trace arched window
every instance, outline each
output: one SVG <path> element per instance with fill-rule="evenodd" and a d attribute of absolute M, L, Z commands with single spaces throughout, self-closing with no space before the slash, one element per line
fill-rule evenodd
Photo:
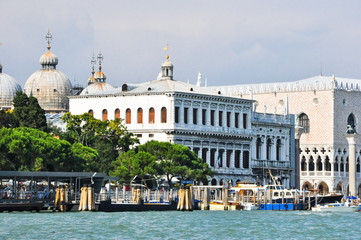
<path fill-rule="evenodd" d="M 281 148 L 282 144 L 280 139 L 278 139 L 276 145 L 276 160 L 279 160 L 277 161 L 281 160 Z"/>
<path fill-rule="evenodd" d="M 162 107 L 161 110 L 161 123 L 166 123 L 167 121 L 167 109 L 164 107 Z"/>
<path fill-rule="evenodd" d="M 323 169 L 321 157 L 319 156 L 317 160 L 317 164 L 316 162 L 317 167 L 317 171 L 322 171 Z"/>
<path fill-rule="evenodd" d="M 243 151 L 243 168 L 249 168 L 249 151 Z"/>
<path fill-rule="evenodd" d="M 335 158 L 334 167 L 334 171 L 337 172 L 339 171 L 339 168 L 338 157 Z"/>
<path fill-rule="evenodd" d="M 315 170 L 315 166 L 314 161 L 312 155 L 309 160 L 309 171 L 314 171 Z"/>
<path fill-rule="evenodd" d="M 342 157 L 341 156 L 340 167 L 340 172 L 344 172 L 344 162 Z"/>
<path fill-rule="evenodd" d="M 138 124 L 142 124 L 143 122 L 143 112 L 142 108 L 138 108 L 137 113 L 137 122 Z"/>
<path fill-rule="evenodd" d="M 271 154 L 272 142 L 270 138 L 268 138 L 267 141 L 266 155 L 266 159 L 269 160 L 271 159 Z"/>
<path fill-rule="evenodd" d="M 302 156 L 301 165 L 301 171 L 307 171 L 307 165 L 305 156 Z"/>
<path fill-rule="evenodd" d="M 347 156 L 346 161 L 346 172 L 349 172 L 349 159 Z"/>
<path fill-rule="evenodd" d="M 303 113 L 299 115 L 299 124 L 302 128 L 303 126 L 303 132 L 305 133 L 309 133 L 310 131 L 310 124 L 308 116 L 304 113 Z"/>
<path fill-rule="evenodd" d="M 256 159 L 260 160 L 261 158 L 261 151 L 262 143 L 261 138 L 257 138 L 256 143 Z"/>
<path fill-rule="evenodd" d="M 102 120 L 104 121 L 108 120 L 108 112 L 105 108 L 102 112 Z"/>
<path fill-rule="evenodd" d="M 149 124 L 154 124 L 155 122 L 155 118 L 154 120 L 155 116 L 155 112 L 154 108 L 150 108 L 149 111 Z"/>
<path fill-rule="evenodd" d="M 360 158 L 357 159 L 356 172 L 358 172 L 359 174 L 360 170 Z M 360 191 L 360 193 L 361 193 L 361 192 Z"/>
<path fill-rule="evenodd" d="M 128 107 L 128 109 L 126 109 L 126 124 L 131 124 L 131 111 Z"/>
<path fill-rule="evenodd" d="M 235 153 L 235 168 L 240 168 L 240 150 L 236 150 Z"/>
<path fill-rule="evenodd" d="M 331 165 L 330 160 L 328 156 L 326 156 L 325 163 L 325 171 L 331 171 Z"/>
<path fill-rule="evenodd" d="M 92 109 L 91 109 L 87 112 L 91 115 L 94 116 L 94 113 Z"/>
<path fill-rule="evenodd" d="M 212 185 L 214 186 L 217 185 L 217 180 L 216 179 L 212 179 L 211 184 Z"/>
<path fill-rule="evenodd" d="M 355 122 L 355 118 L 353 114 L 351 113 L 348 117 L 347 121 L 347 125 L 350 125 L 354 130 L 356 125 Z"/>
<path fill-rule="evenodd" d="M 114 119 L 120 119 L 120 110 L 117 108 L 114 113 Z"/>

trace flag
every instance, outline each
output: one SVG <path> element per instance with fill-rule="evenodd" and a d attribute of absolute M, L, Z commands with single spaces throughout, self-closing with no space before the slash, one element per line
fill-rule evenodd
<path fill-rule="evenodd" d="M 221 155 L 219 151 L 218 153 L 218 157 L 217 164 L 218 162 L 218 167 L 219 169 L 222 165 L 221 158 Z"/>
<path fill-rule="evenodd" d="M 167 51 L 168 50 L 168 46 L 164 47 L 163 49 Z"/>

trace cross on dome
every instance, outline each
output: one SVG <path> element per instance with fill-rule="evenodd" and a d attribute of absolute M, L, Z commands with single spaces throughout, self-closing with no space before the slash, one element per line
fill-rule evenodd
<path fill-rule="evenodd" d="M 48 44 L 48 49 L 49 51 L 51 47 L 50 44 L 53 38 L 49 28 L 48 27 L 48 31 L 45 38 Z"/>

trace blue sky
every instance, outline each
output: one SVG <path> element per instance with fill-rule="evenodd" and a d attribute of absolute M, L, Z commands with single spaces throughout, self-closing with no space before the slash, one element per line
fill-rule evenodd
<path fill-rule="evenodd" d="M 104 56 L 103 69 L 107 76 L 107 82 L 114 86 L 120 86 L 124 83 L 138 83 L 156 79 L 166 54 L 163 48 L 168 42 L 170 59 L 174 65 L 174 79 L 195 84 L 199 70 L 208 81 L 208 85 L 218 85 L 294 81 L 321 74 L 336 76 L 361 79 L 361 1 L 277 1 L 233 1 L 191 0 L 175 1 L 146 0 L 132 1 L 54 0 L 10 1 L 0 0 L 0 13 L 0 59 L 4 72 L 14 77 L 23 86 L 30 75 L 40 68 L 39 57 L 47 51 L 45 37 L 48 27 L 53 34 L 52 51 L 59 59 L 58 69 L 67 74 L 71 81 L 85 86 L 91 73 L 90 61 L 93 54 L 101 50 Z"/>

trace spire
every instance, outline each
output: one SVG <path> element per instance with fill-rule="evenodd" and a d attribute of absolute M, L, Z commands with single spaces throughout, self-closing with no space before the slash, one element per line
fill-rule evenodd
<path fill-rule="evenodd" d="M 93 52 L 93 56 L 91 60 L 92 70 L 91 74 L 92 72 L 92 76 L 94 76 L 95 72 L 94 67 L 95 69 L 96 59 L 94 54 Z"/>
<path fill-rule="evenodd" d="M 99 68 L 98 72 L 95 73 L 94 78 L 95 78 L 97 82 L 106 82 L 106 76 L 102 70 L 102 64 L 104 57 L 103 59 L 103 55 L 100 50 L 99 53 L 97 57 L 97 60 L 99 64 Z"/>
<path fill-rule="evenodd" d="M 201 85 L 202 79 L 202 75 L 200 71 L 198 74 L 197 84 L 196 84 L 199 88 Z"/>
<path fill-rule="evenodd" d="M 53 38 L 49 28 L 48 27 L 48 31 L 45 38 L 48 44 L 47 49 L 48 47 L 49 52 L 51 48 L 50 44 Z"/>
<path fill-rule="evenodd" d="M 169 56 L 167 53 L 166 58 L 166 60 L 162 63 L 161 68 L 161 77 L 162 79 L 173 80 L 173 66 L 171 62 L 169 60 Z M 168 44 L 163 48 L 164 50 L 168 51 Z"/>
<path fill-rule="evenodd" d="M 101 71 L 102 67 L 101 65 L 104 58 L 103 59 L 103 55 L 100 50 L 99 53 L 97 57 L 97 58 L 99 65 L 99 71 Z"/>

